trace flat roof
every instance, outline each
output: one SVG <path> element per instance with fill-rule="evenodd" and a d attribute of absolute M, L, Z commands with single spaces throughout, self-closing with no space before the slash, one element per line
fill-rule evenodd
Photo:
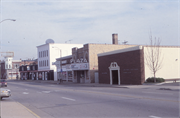
<path fill-rule="evenodd" d="M 98 57 L 103 56 L 115 54 L 120 53 L 132 51 L 137 50 L 141 50 L 143 46 L 136 46 L 134 47 L 126 48 L 113 51 L 102 53 L 98 54 Z"/>

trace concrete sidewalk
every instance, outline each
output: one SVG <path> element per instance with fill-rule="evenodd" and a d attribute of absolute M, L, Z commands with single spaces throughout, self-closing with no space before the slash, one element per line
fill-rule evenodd
<path fill-rule="evenodd" d="M 131 89 L 131 88 L 133 89 L 138 88 L 136 89 L 141 88 L 143 89 L 144 88 L 148 89 L 147 88 L 155 89 L 166 90 L 180 90 L 180 87 L 179 82 L 175 83 L 168 84 L 166 84 L 170 82 L 156 83 L 145 83 L 142 85 L 113 85 L 107 84 L 91 83 L 78 83 L 68 82 L 64 82 L 59 84 L 59 82 L 58 81 L 46 80 L 13 80 L 15 81 L 30 82 L 42 83 L 47 84 L 52 84 L 67 86 L 75 86 L 84 87 L 82 86 L 87 87 L 104 87 L 119 88 L 127 88 Z M 12 81 L 11 79 L 10 81 Z"/>
<path fill-rule="evenodd" d="M 2 99 L 0 103 L 1 107 L 0 108 L 1 108 L 1 112 L 0 115 L 1 113 L 1 118 L 40 118 L 40 117 L 24 106 L 18 102 L 15 102 L 13 99 L 9 98 L 5 98 L 3 99 Z"/>

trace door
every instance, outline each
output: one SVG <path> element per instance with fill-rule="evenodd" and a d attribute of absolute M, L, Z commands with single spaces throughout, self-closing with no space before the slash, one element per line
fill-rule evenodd
<path fill-rule="evenodd" d="M 95 83 L 99 83 L 98 72 L 95 72 Z"/>
<path fill-rule="evenodd" d="M 112 70 L 112 76 L 113 84 L 118 84 L 118 70 Z"/>

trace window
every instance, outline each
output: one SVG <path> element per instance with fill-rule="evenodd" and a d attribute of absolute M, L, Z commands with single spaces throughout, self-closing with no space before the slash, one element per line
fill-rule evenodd
<path fill-rule="evenodd" d="M 39 59 L 40 57 L 40 51 L 39 53 Z"/>
<path fill-rule="evenodd" d="M 45 67 L 46 65 L 46 59 L 45 61 Z"/>
<path fill-rule="evenodd" d="M 41 52 L 41 58 L 42 56 L 42 50 Z"/>
<path fill-rule="evenodd" d="M 48 49 L 47 51 L 47 57 L 48 55 Z"/>
<path fill-rule="evenodd" d="M 47 67 L 48 65 L 48 59 L 47 61 Z"/>
<path fill-rule="evenodd" d="M 43 67 L 44 65 L 44 59 L 43 61 Z"/>
<path fill-rule="evenodd" d="M 46 51 L 44 51 L 45 55 L 46 58 Z"/>

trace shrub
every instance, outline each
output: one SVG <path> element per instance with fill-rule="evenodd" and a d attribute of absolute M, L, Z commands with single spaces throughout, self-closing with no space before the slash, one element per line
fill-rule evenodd
<path fill-rule="evenodd" d="M 150 78 L 146 78 L 148 79 L 145 81 L 150 82 L 154 83 L 154 77 L 148 77 Z M 163 82 L 166 81 L 162 78 L 157 77 L 156 80 L 156 82 Z"/>

